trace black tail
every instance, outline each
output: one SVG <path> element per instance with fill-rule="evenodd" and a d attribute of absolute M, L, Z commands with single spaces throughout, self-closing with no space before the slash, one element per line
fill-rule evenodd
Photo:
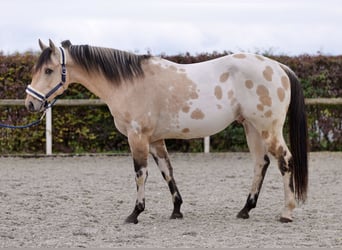
<path fill-rule="evenodd" d="M 291 98 L 289 108 L 289 123 L 290 141 L 291 151 L 293 159 L 292 169 L 295 193 L 296 197 L 298 201 L 305 201 L 307 197 L 308 179 L 308 138 L 307 121 L 305 105 L 303 91 L 298 79 L 294 72 L 288 68 L 283 67 L 288 76 L 290 80 L 291 88 Z"/>

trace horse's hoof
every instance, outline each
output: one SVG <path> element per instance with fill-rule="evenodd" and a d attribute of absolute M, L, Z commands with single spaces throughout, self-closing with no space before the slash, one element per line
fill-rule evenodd
<path fill-rule="evenodd" d="M 137 217 L 133 216 L 132 217 L 131 215 L 127 217 L 125 221 L 125 223 L 136 224 L 138 223 L 138 221 Z"/>
<path fill-rule="evenodd" d="M 249 217 L 249 216 L 248 212 L 247 212 L 243 210 L 242 210 L 237 214 L 237 218 L 246 219 L 250 218 Z"/>
<path fill-rule="evenodd" d="M 179 212 L 177 213 L 172 213 L 172 216 L 171 214 L 170 219 L 182 219 L 183 218 L 183 214 Z"/>
<path fill-rule="evenodd" d="M 283 223 L 288 223 L 293 221 L 292 218 L 282 217 L 280 217 L 279 221 Z"/>

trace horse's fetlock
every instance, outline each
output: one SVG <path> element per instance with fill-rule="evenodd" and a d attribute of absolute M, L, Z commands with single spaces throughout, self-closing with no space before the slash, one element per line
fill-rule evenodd
<path fill-rule="evenodd" d="M 135 211 L 140 213 L 144 211 L 145 209 L 145 199 L 143 199 L 141 203 L 141 201 L 137 201 L 136 204 L 134 211 L 135 209 Z"/>
<path fill-rule="evenodd" d="M 249 209 L 251 209 L 255 208 L 257 203 L 258 197 L 258 193 L 257 193 L 253 195 L 249 195 L 247 200 L 247 204 L 246 204 Z"/>

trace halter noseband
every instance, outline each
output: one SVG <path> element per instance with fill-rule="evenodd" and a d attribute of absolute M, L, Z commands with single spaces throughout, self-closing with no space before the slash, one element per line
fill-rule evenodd
<path fill-rule="evenodd" d="M 67 74 L 66 67 L 66 59 L 65 52 L 63 47 L 59 47 L 59 49 L 61 53 L 60 62 L 62 69 L 61 78 L 61 82 L 59 83 L 53 88 L 45 95 L 39 91 L 35 89 L 30 85 L 28 85 L 26 89 L 26 93 L 37 99 L 42 102 L 42 103 L 45 108 L 46 109 L 50 107 L 55 103 L 56 99 L 50 103 L 48 103 L 48 98 L 60 89 L 65 84 L 66 80 L 66 72 Z"/>

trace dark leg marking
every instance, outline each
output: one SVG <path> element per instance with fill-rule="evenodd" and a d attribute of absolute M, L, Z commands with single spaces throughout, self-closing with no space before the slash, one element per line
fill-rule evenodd
<path fill-rule="evenodd" d="M 128 223 L 132 223 L 137 224 L 138 222 L 138 218 L 139 214 L 145 210 L 145 198 L 142 198 L 142 201 L 136 200 L 136 204 L 132 213 L 126 218 L 125 222 Z M 144 173 L 142 169 L 145 168 L 142 164 L 139 164 L 134 158 L 134 167 L 136 174 L 136 180 L 137 192 L 139 192 L 139 189 L 142 188 L 144 189 L 144 184 L 143 186 L 139 186 L 139 184 L 138 184 L 140 177 L 141 179 Z M 146 169 L 146 174 L 145 179 L 143 183 L 145 184 L 148 176 L 148 172 Z"/>
<path fill-rule="evenodd" d="M 173 177 L 173 170 L 170 161 L 168 157 L 166 157 L 165 160 L 166 163 L 169 171 L 169 177 L 167 177 L 166 173 L 163 171 L 161 171 L 161 173 L 165 181 L 169 182 L 167 183 L 171 194 L 172 196 L 174 207 L 173 211 L 170 217 L 170 219 L 174 219 L 183 218 L 183 214 L 180 211 L 181 205 L 183 202 L 182 198 L 178 189 L 175 181 Z"/>
<path fill-rule="evenodd" d="M 175 182 L 173 178 L 168 182 L 169 189 L 173 197 L 174 209 L 171 215 L 170 219 L 172 219 L 183 218 L 183 214 L 180 211 L 181 205 L 183 202 L 182 198 L 179 192 Z"/>
<path fill-rule="evenodd" d="M 291 175 L 290 180 L 289 187 L 292 193 L 293 191 L 294 193 L 293 176 L 293 160 L 291 156 L 291 158 L 288 162 L 288 167 L 285 160 L 283 156 L 280 156 L 278 163 L 279 169 L 283 177 L 286 174 L 284 173 L 290 172 Z M 286 154 L 286 151 L 285 152 Z M 284 155 L 285 157 L 285 154 Z"/>
<path fill-rule="evenodd" d="M 267 169 L 270 163 L 269 157 L 266 155 L 264 155 L 265 164 L 262 167 L 261 175 L 262 175 L 260 180 L 258 186 L 257 192 L 254 194 L 249 194 L 246 202 L 245 205 L 242 210 L 238 213 L 237 218 L 248 219 L 250 210 L 256 207 L 257 202 L 259 195 L 263 182 Z"/>
<path fill-rule="evenodd" d="M 153 150 L 150 151 L 153 157 L 161 172 L 163 179 L 166 181 L 169 188 L 174 206 L 173 211 L 170 218 L 171 219 L 183 218 L 183 214 L 180 212 L 181 206 L 182 202 L 183 204 L 182 198 L 176 184 L 175 180 L 173 176 L 173 169 L 165 146 L 164 141 L 161 141 L 154 144 Z"/>
<path fill-rule="evenodd" d="M 132 223 L 136 224 L 138 223 L 138 219 L 137 219 L 140 213 L 144 211 L 145 207 L 145 200 L 144 198 L 142 203 L 141 203 L 137 201 L 136 202 L 135 208 L 134 209 L 132 213 L 126 218 L 125 222 L 128 223 Z"/>
<path fill-rule="evenodd" d="M 247 219 L 249 218 L 249 211 L 254 208 L 256 207 L 258 197 L 258 193 L 257 193 L 253 196 L 255 197 L 251 197 L 251 194 L 249 194 L 245 205 L 241 211 L 239 212 L 237 216 L 238 218 Z"/>

